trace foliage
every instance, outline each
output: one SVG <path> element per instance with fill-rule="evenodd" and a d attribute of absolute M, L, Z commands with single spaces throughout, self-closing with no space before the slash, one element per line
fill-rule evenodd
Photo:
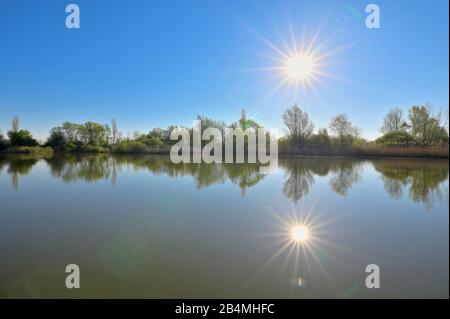
<path fill-rule="evenodd" d="M 348 118 L 346 114 L 339 114 L 332 119 L 329 125 L 331 132 L 338 138 L 341 145 L 351 144 L 354 138 L 360 134 L 360 130 L 356 127 L 353 124 Z"/>
<path fill-rule="evenodd" d="M 1 132 L 0 133 L 0 151 L 1 151 L 5 150 L 8 145 L 8 143 Z"/>
<path fill-rule="evenodd" d="M 413 135 L 405 131 L 394 131 L 385 134 L 381 137 L 376 140 L 375 143 L 379 144 L 388 145 L 412 145 L 416 144 L 416 141 Z"/>
<path fill-rule="evenodd" d="M 50 135 L 47 140 L 46 145 L 47 145 L 55 149 L 61 149 L 64 147 L 65 143 L 65 136 L 61 129 L 59 128 L 55 128 L 50 131 Z"/>
<path fill-rule="evenodd" d="M 44 156 L 52 156 L 53 154 L 53 150 L 51 147 L 31 146 L 11 146 L 13 147 L 8 147 L 5 152 L 7 153 L 22 154 L 26 154 Z"/>
<path fill-rule="evenodd" d="M 33 137 L 30 131 L 26 130 L 22 130 L 14 131 L 12 130 L 8 132 L 9 141 L 11 146 L 38 146 L 39 144 Z"/>
<path fill-rule="evenodd" d="M 255 121 L 251 119 L 247 118 L 246 112 L 245 109 L 242 109 L 241 112 L 241 116 L 238 122 L 233 123 L 231 126 L 233 128 L 241 128 L 243 132 L 244 131 L 250 128 L 257 129 L 261 126 Z"/>
<path fill-rule="evenodd" d="M 328 131 L 324 128 L 321 129 L 320 128 L 317 134 L 313 134 L 310 138 L 310 142 L 312 145 L 316 145 L 320 147 L 330 147 L 330 146 L 332 142 L 331 138 L 328 133 Z"/>
<path fill-rule="evenodd" d="M 404 131 L 407 127 L 407 125 L 403 119 L 403 113 L 401 109 L 399 108 L 393 108 L 395 109 L 391 109 L 385 117 L 383 121 L 383 125 L 381 128 L 381 132 L 386 134 L 389 133 Z"/>
<path fill-rule="evenodd" d="M 84 124 L 80 124 L 68 122 L 64 122 L 62 126 L 53 128 L 50 132 L 50 135 L 46 144 L 58 148 L 64 148 L 70 145 L 79 145 L 100 146 L 104 147 L 108 146 L 111 135 L 111 130 L 108 125 L 104 125 L 94 122 L 87 122 Z"/>
<path fill-rule="evenodd" d="M 135 141 L 124 140 L 126 141 L 121 141 L 116 144 L 112 147 L 112 152 L 115 153 L 133 154 L 134 153 L 145 153 L 149 152 L 149 147 L 144 143 L 139 141 L 133 140 Z"/>
<path fill-rule="evenodd" d="M 109 148 L 97 145 L 75 144 L 69 144 L 65 146 L 64 150 L 67 151 L 75 153 L 107 153 L 110 151 Z"/>
<path fill-rule="evenodd" d="M 17 133 L 19 130 L 19 118 L 17 115 L 13 117 L 11 124 L 11 131 L 15 133 Z"/>
<path fill-rule="evenodd" d="M 226 126 L 225 122 L 221 121 L 214 120 L 205 116 L 197 115 L 197 120 L 201 122 L 201 126 L 202 132 L 203 134 L 203 131 L 209 128 L 216 128 L 220 130 L 223 137 Z"/>
<path fill-rule="evenodd" d="M 309 115 L 305 112 L 300 109 L 295 103 L 294 105 L 286 110 L 283 114 L 283 120 L 289 131 L 291 138 L 294 143 L 305 144 L 312 134 L 314 129 L 314 124 L 309 119 Z"/>
<path fill-rule="evenodd" d="M 408 117 L 410 122 L 411 128 L 411 132 L 416 139 L 420 145 L 433 145 L 448 144 L 448 133 L 444 126 L 441 123 L 440 114 L 434 116 L 431 112 L 430 107 L 426 106 L 413 106 L 409 111 Z"/>

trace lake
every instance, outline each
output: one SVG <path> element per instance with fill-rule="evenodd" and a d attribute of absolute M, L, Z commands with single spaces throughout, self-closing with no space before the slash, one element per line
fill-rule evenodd
<path fill-rule="evenodd" d="M 58 155 L 39 159 L 24 155 L 0 156 L 0 298 L 297 298 L 449 298 L 449 160 L 399 159 L 298 158 L 280 158 L 276 172 L 270 175 L 260 175 L 257 164 L 174 164 L 165 156 Z M 80 266 L 81 289 L 66 289 L 67 264 Z M 380 289 L 366 289 L 366 267 L 374 263 L 380 268 Z"/>

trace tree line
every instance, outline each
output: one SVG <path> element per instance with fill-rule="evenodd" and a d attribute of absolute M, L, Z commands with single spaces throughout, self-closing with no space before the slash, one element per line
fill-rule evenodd
<path fill-rule="evenodd" d="M 308 114 L 295 104 L 284 111 L 282 117 L 288 133 L 280 139 L 280 143 L 297 146 L 327 147 L 340 146 L 350 146 L 370 144 L 407 146 L 412 145 L 424 146 L 447 145 L 449 141 L 448 126 L 448 120 L 443 121 L 441 113 L 433 114 L 430 106 L 411 106 L 405 118 L 401 109 L 397 108 L 391 109 L 384 118 L 380 131 L 384 134 L 374 141 L 370 142 L 361 137 L 361 129 L 354 125 L 346 114 L 338 114 L 332 118 L 327 128 L 320 128 L 315 132 L 315 126 Z M 125 137 L 118 129 L 117 121 L 113 119 L 110 124 L 102 124 L 90 121 L 82 124 L 65 122 L 60 126 L 52 128 L 46 142 L 41 146 L 49 146 L 56 150 L 97 152 L 108 151 L 139 153 L 154 147 L 173 145 L 175 141 L 170 140 L 170 132 L 177 126 L 170 126 L 166 128 L 154 128 L 147 133 L 135 132 L 132 137 Z M 20 129 L 19 116 L 14 116 L 11 122 L 11 128 L 7 133 L 7 139 L 0 131 L 0 150 L 4 150 L 9 146 L 17 147 L 24 146 L 39 146 L 40 144 L 28 130 Z M 256 129 L 261 126 L 255 121 L 247 117 L 245 110 L 242 110 L 239 120 L 228 125 L 234 128 L 240 128 L 244 131 L 250 128 Z M 202 130 L 209 128 L 218 128 L 222 133 L 227 126 L 225 122 L 198 115 L 197 120 L 201 121 Z"/>
<path fill-rule="evenodd" d="M 330 135 L 326 127 L 318 129 L 317 133 L 314 133 L 314 124 L 310 119 L 308 113 L 302 110 L 295 104 L 283 113 L 283 120 L 288 130 L 288 135 L 284 138 L 284 142 L 295 145 L 303 146 L 307 145 L 312 146 L 331 146 L 336 145 L 343 146 L 360 145 L 369 143 L 383 145 L 409 146 L 414 145 L 425 146 L 448 145 L 449 140 L 448 125 L 448 119 L 443 122 L 441 113 L 433 114 L 430 106 L 413 106 L 409 109 L 407 118 L 404 118 L 402 110 L 398 108 L 391 109 L 383 119 L 383 123 L 380 129 L 383 135 L 374 141 L 370 142 L 360 137 L 361 129 L 355 126 L 351 121 L 346 114 L 339 114 L 332 118 L 328 127 Z"/>

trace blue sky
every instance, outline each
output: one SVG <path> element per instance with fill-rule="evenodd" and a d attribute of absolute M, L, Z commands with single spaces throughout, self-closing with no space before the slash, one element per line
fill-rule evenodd
<path fill-rule="evenodd" d="M 51 128 L 66 120 L 76 122 L 95 121 L 106 124 L 116 117 L 120 129 L 125 135 L 137 130 L 146 132 L 155 127 L 163 127 L 173 124 L 191 125 L 197 113 L 231 122 L 237 119 L 243 107 L 247 114 L 265 127 L 282 128 L 282 111 L 295 102 L 309 114 L 317 128 L 327 126 L 331 116 L 345 112 L 369 139 L 376 137 L 383 117 L 390 108 L 397 106 L 405 110 L 412 105 L 431 103 L 435 111 L 447 110 L 449 102 L 448 0 L 420 1 L 376 1 L 381 10 L 381 29 L 367 29 L 365 25 L 365 7 L 372 1 L 205 0 L 163 1 L 73 0 L 81 9 L 81 29 L 71 31 L 65 27 L 65 6 L 71 2 L 60 0 L 0 0 L 0 129 L 5 133 L 9 128 L 12 115 L 19 115 L 22 127 L 30 130 L 39 138 L 44 139 Z M 291 47 L 290 25 L 298 43 L 313 43 L 320 55 L 333 53 L 325 58 L 321 71 L 333 76 L 318 76 L 311 86 L 298 91 L 284 86 L 269 95 L 281 80 L 273 78 L 279 73 L 273 70 L 260 70 L 280 65 L 271 58 L 277 56 L 267 41 L 277 48 Z M 312 42 L 314 34 L 318 34 L 316 41 Z"/>

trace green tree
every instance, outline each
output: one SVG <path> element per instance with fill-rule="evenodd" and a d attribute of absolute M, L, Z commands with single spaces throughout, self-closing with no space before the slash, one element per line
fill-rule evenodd
<path fill-rule="evenodd" d="M 326 128 L 322 128 L 320 129 L 319 129 L 317 134 L 313 134 L 310 139 L 311 144 L 315 146 L 328 147 L 331 145 L 331 139 Z"/>
<path fill-rule="evenodd" d="M 289 131 L 291 139 L 295 143 L 304 144 L 309 139 L 312 134 L 314 129 L 314 125 L 310 119 L 308 113 L 303 111 L 295 104 L 283 112 L 283 120 Z"/>
<path fill-rule="evenodd" d="M 410 122 L 411 131 L 414 136 L 421 145 L 432 145 L 448 143 L 448 134 L 445 128 L 441 123 L 440 114 L 436 115 L 432 114 L 429 106 L 412 106 L 409 111 L 408 117 Z"/>
<path fill-rule="evenodd" d="M 95 146 L 108 144 L 107 143 L 107 131 L 108 133 L 107 127 L 98 123 L 92 122 L 88 122 L 83 125 L 81 134 L 86 144 Z"/>
<path fill-rule="evenodd" d="M 79 143 L 81 138 L 80 134 L 81 129 L 81 125 L 74 123 L 68 122 L 64 122 L 62 126 L 62 134 L 63 132 L 65 138 L 65 142 L 69 144 L 77 144 Z"/>
<path fill-rule="evenodd" d="M 12 131 L 9 131 L 8 134 L 9 139 L 12 146 L 38 146 L 39 144 L 32 136 L 32 134 L 27 130 L 20 130 L 16 132 Z"/>
<path fill-rule="evenodd" d="M 0 132 L 0 151 L 5 150 L 8 144 L 1 131 Z"/>
<path fill-rule="evenodd" d="M 53 128 L 50 132 L 50 135 L 46 141 L 46 145 L 53 147 L 51 148 L 59 149 L 63 148 L 66 144 L 65 135 L 61 127 L 55 127 L 57 128 Z"/>
<path fill-rule="evenodd" d="M 416 141 L 413 135 L 405 131 L 394 131 L 385 134 L 381 137 L 374 141 L 378 144 L 389 145 L 412 145 L 416 143 Z"/>

